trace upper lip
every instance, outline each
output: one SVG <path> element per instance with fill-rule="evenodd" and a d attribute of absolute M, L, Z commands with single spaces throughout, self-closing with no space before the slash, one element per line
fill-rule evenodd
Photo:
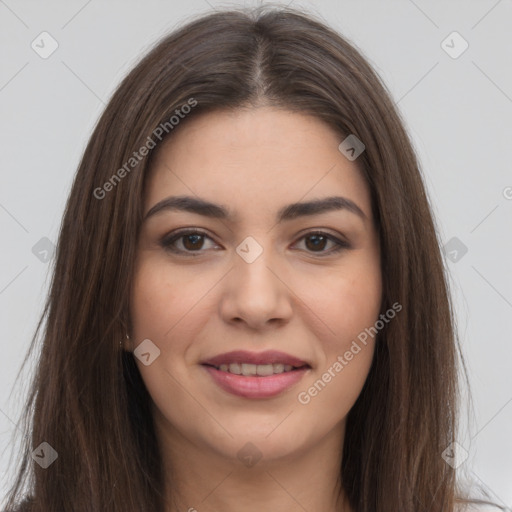
<path fill-rule="evenodd" d="M 241 350 L 237 350 L 217 355 L 202 362 L 202 364 L 216 366 L 220 366 L 221 364 L 242 363 L 261 365 L 272 364 L 279 364 L 290 365 L 296 367 L 310 366 L 308 363 L 294 356 L 279 351 L 271 350 L 257 353 Z"/>

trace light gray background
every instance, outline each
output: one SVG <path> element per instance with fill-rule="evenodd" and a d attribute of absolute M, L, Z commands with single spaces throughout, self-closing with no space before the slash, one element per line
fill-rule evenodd
<path fill-rule="evenodd" d="M 473 392 L 473 408 L 463 413 L 460 442 L 469 455 L 460 469 L 486 488 L 495 501 L 512 509 L 512 402 L 511 353 L 512 284 L 511 263 L 512 176 L 509 152 L 512 130 L 512 0 L 448 1 L 406 0 L 386 1 L 326 0 L 311 2 L 296 0 L 292 4 L 316 12 L 355 44 L 363 52 L 387 84 L 403 116 L 421 161 L 443 244 L 456 236 L 469 250 L 456 263 L 446 258 L 456 303 L 460 334 Z M 10 477 L 9 444 L 21 406 L 22 390 L 10 392 L 41 311 L 52 263 L 43 263 L 31 250 L 45 236 L 55 243 L 64 205 L 77 164 L 95 122 L 121 78 L 155 41 L 192 15 L 232 4 L 201 0 L 177 1 L 30 1 L 0 0 L 0 44 L 3 52 L 0 70 L 0 127 L 1 153 L 0 224 L 1 228 L 0 277 L 1 352 L 0 363 L 0 473 Z M 60 46 L 48 59 L 41 58 L 30 46 L 44 30 L 50 33 Z M 450 57 L 440 44 L 455 30 L 468 42 L 469 48 L 457 58 Z M 457 51 L 461 43 L 447 41 Z"/>

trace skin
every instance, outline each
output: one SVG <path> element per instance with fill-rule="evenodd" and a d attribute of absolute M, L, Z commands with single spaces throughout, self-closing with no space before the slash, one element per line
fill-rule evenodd
<path fill-rule="evenodd" d="M 346 417 L 361 391 L 369 371 L 374 350 L 374 339 L 370 337 L 366 346 L 307 404 L 298 402 L 298 393 L 306 391 L 347 351 L 359 334 L 378 320 L 382 296 L 379 241 L 372 215 L 369 190 L 358 168 L 339 151 L 340 136 L 316 117 L 265 107 L 205 114 L 181 125 L 160 149 L 146 184 L 145 213 L 167 196 L 190 195 L 226 206 L 234 215 L 233 219 L 216 219 L 185 211 L 163 210 L 144 221 L 141 229 L 131 302 L 132 328 L 130 351 L 148 338 L 160 349 L 160 356 L 147 366 L 135 358 L 152 400 L 157 436 L 162 452 L 167 482 L 168 512 L 259 511 L 291 512 L 308 510 L 348 511 L 339 474 Z M 218 387 L 200 362 L 215 355 L 238 349 L 260 352 L 269 349 L 281 350 L 311 363 L 311 368 L 296 385 L 274 398 L 252 399 L 235 396 Z M 366 214 L 364 219 L 348 210 L 336 210 L 276 223 L 276 212 L 287 204 L 338 195 L 351 199 Z M 186 255 L 175 254 L 161 245 L 162 238 L 183 227 L 200 229 L 208 234 L 198 241 L 182 236 L 173 244 Z M 236 247 L 249 235 L 263 247 L 263 253 L 250 264 L 237 254 Z M 316 247 L 308 233 L 317 229 L 349 243 L 350 247 L 334 253 L 335 243 L 328 240 Z M 236 454 L 250 441 L 262 458 L 250 468 Z"/>

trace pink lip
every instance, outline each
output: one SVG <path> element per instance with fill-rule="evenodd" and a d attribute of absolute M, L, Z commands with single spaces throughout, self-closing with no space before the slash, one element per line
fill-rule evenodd
<path fill-rule="evenodd" d="M 259 353 L 240 350 L 241 351 L 234 351 L 218 355 L 202 362 L 202 364 L 216 366 L 220 366 L 221 364 L 244 363 L 260 365 L 271 364 L 278 364 L 291 365 L 298 368 L 304 366 L 310 366 L 308 363 L 293 356 L 279 351 L 269 350 Z"/>
<path fill-rule="evenodd" d="M 224 390 L 234 395 L 252 399 L 267 398 L 275 396 L 285 391 L 299 381 L 310 368 L 309 366 L 283 373 L 266 376 L 248 376 L 238 375 L 219 370 L 212 366 L 203 365 L 205 369 L 209 372 L 215 382 Z"/>

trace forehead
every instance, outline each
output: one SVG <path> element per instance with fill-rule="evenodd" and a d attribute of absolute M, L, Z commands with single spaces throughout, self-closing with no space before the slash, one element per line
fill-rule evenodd
<path fill-rule="evenodd" d="M 321 120 L 309 115 L 268 107 L 261 107 L 248 110 L 210 112 L 189 120 L 172 133 L 159 150 L 148 178 L 145 211 L 157 202 L 170 195 L 195 195 L 213 202 L 225 204 L 234 212 L 254 210 L 275 212 L 282 204 L 326 196 L 342 195 L 356 202 L 370 219 L 371 213 L 369 190 L 358 166 L 344 157 L 338 148 L 342 138 L 338 133 Z"/>

